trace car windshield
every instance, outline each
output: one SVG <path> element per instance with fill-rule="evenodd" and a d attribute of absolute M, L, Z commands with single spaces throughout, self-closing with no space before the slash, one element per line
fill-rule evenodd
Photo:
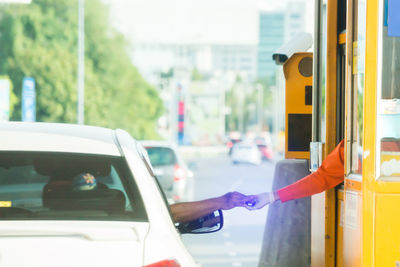
<path fill-rule="evenodd" d="M 177 162 L 176 157 L 174 152 L 172 149 L 165 147 L 146 147 L 146 149 L 148 153 L 150 161 L 153 166 L 158 166 L 173 165 Z"/>
<path fill-rule="evenodd" d="M 148 221 L 139 191 L 125 162 L 122 157 L 94 156 L 59 153 L 4 153 L 0 154 L 0 220 L 121 220 Z"/>

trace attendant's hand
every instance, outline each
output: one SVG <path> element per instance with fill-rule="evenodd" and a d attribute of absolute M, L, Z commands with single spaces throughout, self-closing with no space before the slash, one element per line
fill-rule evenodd
<path fill-rule="evenodd" d="M 272 203 L 277 200 L 273 192 L 264 192 L 266 193 L 262 193 L 255 196 L 255 200 L 252 202 L 248 202 L 246 206 L 247 209 L 252 210 L 260 209 L 267 205 Z"/>
<path fill-rule="evenodd" d="M 247 196 L 238 192 L 230 192 L 220 197 L 221 205 L 220 203 L 220 208 L 224 210 L 228 210 L 237 207 L 244 207 L 248 208 L 247 204 L 245 203 L 253 202 L 257 201 L 257 196 L 253 195 L 249 196 Z"/>

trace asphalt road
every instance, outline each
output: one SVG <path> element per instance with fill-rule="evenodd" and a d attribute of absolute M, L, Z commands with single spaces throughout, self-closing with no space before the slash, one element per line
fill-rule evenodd
<path fill-rule="evenodd" d="M 207 234 L 187 234 L 182 236 L 184 243 L 196 260 L 206 267 L 244 266 L 249 267 L 258 266 L 258 262 L 261 250 L 265 223 L 268 209 L 264 208 L 256 211 L 249 211 L 244 208 L 237 208 L 228 211 L 224 211 L 224 228 L 218 232 Z M 194 186 L 195 184 L 195 200 L 218 196 L 230 191 L 237 191 L 246 194 L 255 194 L 271 190 L 275 162 L 266 162 L 259 166 L 244 164 L 233 165 L 227 156 L 219 156 L 211 158 L 198 158 L 191 161 L 195 163 L 193 170 L 195 175 Z"/>

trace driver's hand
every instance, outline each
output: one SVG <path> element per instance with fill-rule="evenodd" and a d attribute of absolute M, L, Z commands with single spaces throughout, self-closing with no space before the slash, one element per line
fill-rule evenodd
<path fill-rule="evenodd" d="M 222 201 L 221 209 L 226 210 L 228 210 L 237 207 L 246 207 L 247 209 L 247 204 L 245 204 L 249 202 L 253 202 L 257 201 L 257 196 L 254 195 L 248 196 L 238 192 L 229 192 L 221 197 Z"/>

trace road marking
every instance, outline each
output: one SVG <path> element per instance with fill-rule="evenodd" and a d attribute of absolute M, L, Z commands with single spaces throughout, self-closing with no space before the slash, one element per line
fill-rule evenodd
<path fill-rule="evenodd" d="M 229 238 L 230 237 L 230 233 L 228 232 L 224 233 L 223 232 L 223 236 L 226 238 Z"/>
<path fill-rule="evenodd" d="M 232 262 L 232 266 L 242 266 L 242 263 L 240 262 Z"/>

